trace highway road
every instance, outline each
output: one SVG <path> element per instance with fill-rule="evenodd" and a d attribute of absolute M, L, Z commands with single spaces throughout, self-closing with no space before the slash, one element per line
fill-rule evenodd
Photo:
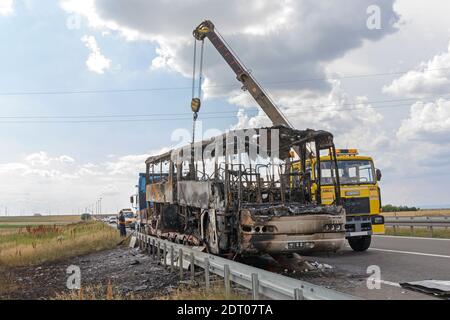
<path fill-rule="evenodd" d="M 359 253 L 352 251 L 348 246 L 337 254 L 309 256 L 307 260 L 330 264 L 338 275 L 336 282 L 332 279 L 313 279 L 313 282 L 324 282 L 323 284 L 332 286 L 343 291 L 366 298 L 381 299 L 426 299 L 430 296 L 410 291 L 400 287 L 398 283 L 425 280 L 445 280 L 450 281 L 450 239 L 444 239 L 409 237 L 383 236 L 373 236 L 371 248 L 367 251 Z M 367 268 L 372 265 L 380 266 L 381 273 L 381 290 L 368 290 L 366 284 Z"/>

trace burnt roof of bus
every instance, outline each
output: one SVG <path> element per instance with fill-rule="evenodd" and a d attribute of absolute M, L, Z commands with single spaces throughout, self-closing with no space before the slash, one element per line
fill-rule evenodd
<path fill-rule="evenodd" d="M 280 125 L 270 127 L 245 129 L 229 131 L 221 135 L 195 143 L 195 147 L 199 148 L 201 146 L 202 150 L 207 146 L 219 139 L 226 141 L 226 135 L 240 132 L 244 133 L 249 132 L 255 133 L 259 135 L 260 130 L 267 130 L 267 140 L 270 140 L 270 130 L 278 130 L 279 134 L 279 154 L 287 154 L 290 150 L 292 146 L 315 141 L 318 145 L 320 149 L 331 147 L 333 143 L 333 135 L 329 132 L 321 130 L 305 129 L 307 130 L 297 130 Z M 183 147 L 178 149 L 172 150 L 155 156 L 151 156 L 146 160 L 146 164 L 153 164 L 170 160 L 174 151 L 182 152 Z M 269 153 L 272 151 L 266 146 Z M 223 143 L 224 149 L 227 143 Z M 188 145 L 183 148 L 189 147 Z"/>

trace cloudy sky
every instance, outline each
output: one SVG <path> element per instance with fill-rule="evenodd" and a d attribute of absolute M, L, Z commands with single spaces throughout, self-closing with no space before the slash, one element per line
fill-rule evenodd
<path fill-rule="evenodd" d="M 450 177 L 450 21 L 445 13 L 450 12 L 450 2 L 440 0 L 348 0 L 220 1 L 202 0 L 0 0 L 0 142 L 3 147 L 0 162 L 0 215 L 8 214 L 75 212 L 82 211 L 99 197 L 103 197 L 103 209 L 111 212 L 128 205 L 128 196 L 133 193 L 138 171 L 143 171 L 145 158 L 182 142 L 192 125 L 190 110 L 193 39 L 191 30 L 204 19 L 212 20 L 220 32 L 297 128 L 325 129 L 334 133 L 338 147 L 358 148 L 361 153 L 373 156 L 377 167 L 383 171 L 382 194 L 384 203 L 430 206 L 450 206 L 446 182 Z M 259 110 L 248 94 L 242 91 L 232 73 L 210 44 L 206 42 L 203 92 L 204 98 L 198 130 L 206 136 L 228 128 L 268 125 L 269 121 Z"/>

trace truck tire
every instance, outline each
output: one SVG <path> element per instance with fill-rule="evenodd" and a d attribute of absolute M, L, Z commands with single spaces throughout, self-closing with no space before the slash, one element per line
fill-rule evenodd
<path fill-rule="evenodd" d="M 357 252 L 361 252 L 365 251 L 370 247 L 371 241 L 371 236 L 369 235 L 365 235 L 367 236 L 360 236 L 347 238 L 350 246 L 353 250 Z"/>

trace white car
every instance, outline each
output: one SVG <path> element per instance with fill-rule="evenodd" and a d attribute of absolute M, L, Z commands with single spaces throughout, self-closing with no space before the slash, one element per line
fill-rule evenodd
<path fill-rule="evenodd" d="M 110 217 L 108 220 L 109 223 L 112 224 L 117 224 L 117 218 L 115 217 Z"/>

